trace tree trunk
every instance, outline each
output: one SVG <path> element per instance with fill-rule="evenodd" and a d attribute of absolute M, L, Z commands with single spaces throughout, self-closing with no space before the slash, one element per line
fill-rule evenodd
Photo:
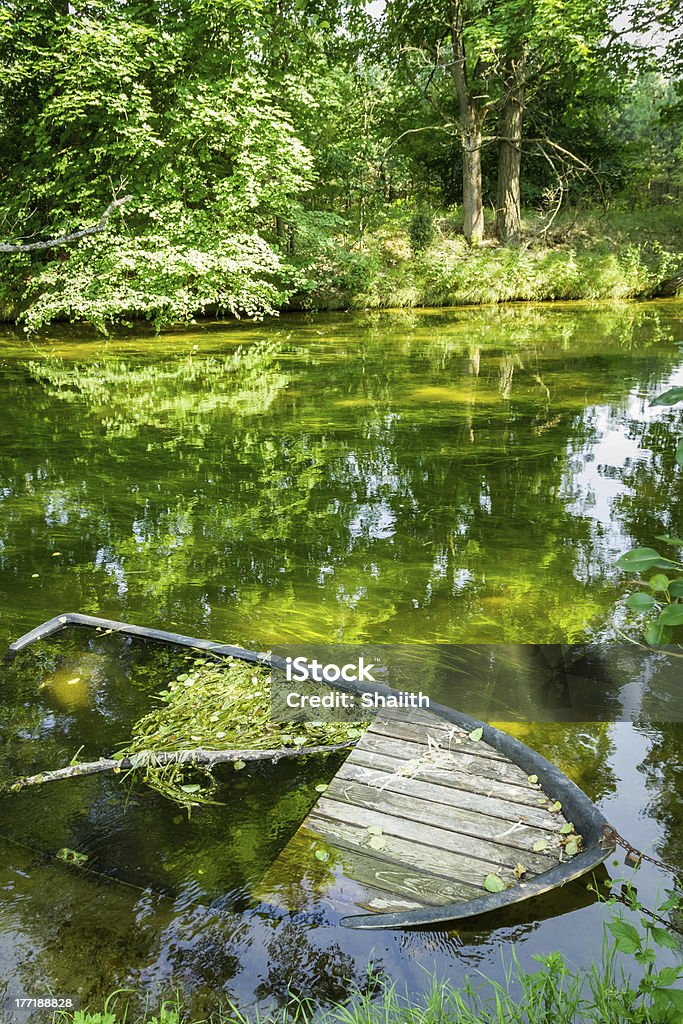
<path fill-rule="evenodd" d="M 498 170 L 496 213 L 496 236 L 501 243 L 510 246 L 518 246 L 521 240 L 521 189 L 520 184 L 524 102 L 523 62 L 520 60 L 516 65 L 513 73 L 514 77 L 509 93 L 503 105 L 500 120 L 500 144 Z"/>
<path fill-rule="evenodd" d="M 465 135 L 463 143 L 463 229 L 465 237 L 469 244 L 473 246 L 479 245 L 483 239 L 484 230 L 482 191 L 481 156 L 481 130 L 477 127 Z"/>
<path fill-rule="evenodd" d="M 467 63 L 464 41 L 464 21 L 463 0 L 451 0 L 449 21 L 452 51 L 450 68 L 458 103 L 460 124 L 462 135 L 463 165 L 463 229 L 466 240 L 475 247 L 482 241 L 484 232 L 481 165 L 482 121 L 477 99 L 473 96 L 468 82 Z"/>

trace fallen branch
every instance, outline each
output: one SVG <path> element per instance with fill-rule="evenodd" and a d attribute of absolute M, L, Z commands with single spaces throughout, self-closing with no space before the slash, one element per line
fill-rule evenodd
<path fill-rule="evenodd" d="M 267 760 L 275 763 L 282 758 L 334 753 L 355 745 L 356 740 L 349 740 L 342 744 L 260 750 L 252 749 L 211 750 L 202 748 L 188 749 L 168 752 L 144 751 L 120 759 L 101 758 L 96 761 L 70 765 L 66 767 L 19 778 L 0 787 L 0 793 L 15 792 L 54 781 L 99 773 L 110 770 L 119 771 L 176 764 L 193 764 L 207 766 L 236 761 L 252 762 Z"/>
<path fill-rule="evenodd" d="M 0 253 L 12 253 L 40 251 L 67 244 L 77 241 L 85 237 L 100 233 L 105 230 L 107 222 L 113 211 L 131 199 L 132 195 L 127 195 L 121 198 L 112 201 L 105 211 L 97 224 L 50 240 L 39 242 L 14 244 L 8 243 L 0 243 Z"/>
<path fill-rule="evenodd" d="M 674 275 L 660 282 L 652 289 L 642 297 L 663 298 L 675 297 L 683 287 L 683 268 Z"/>

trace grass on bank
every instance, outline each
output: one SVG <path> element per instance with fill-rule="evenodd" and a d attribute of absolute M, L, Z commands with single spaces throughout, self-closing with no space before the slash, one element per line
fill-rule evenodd
<path fill-rule="evenodd" d="M 208 246 L 205 260 L 174 248 L 169 241 L 165 250 L 147 237 L 123 239 L 113 233 L 65 250 L 58 259 L 29 260 L 25 255 L 5 262 L 0 270 L 0 320 L 16 320 L 26 334 L 40 332 L 53 321 L 88 322 L 104 333 L 113 325 L 151 321 L 159 331 L 201 315 L 259 317 L 282 310 L 335 310 L 457 306 L 518 301 L 617 300 L 646 297 L 683 265 L 683 209 L 671 204 L 642 211 L 566 210 L 551 222 L 538 213 L 525 213 L 522 244 L 513 248 L 500 245 L 493 238 L 493 216 L 489 210 L 484 244 L 470 248 L 462 235 L 459 209 L 437 213 L 397 203 L 361 234 L 341 217 L 314 219 L 292 236 L 290 252 L 264 228 L 263 242 L 273 256 L 269 265 L 247 257 L 226 272 L 220 251 Z"/>
<path fill-rule="evenodd" d="M 638 903 L 636 890 L 627 882 L 619 899 L 629 907 L 629 915 L 615 914 L 604 926 L 600 961 L 583 970 L 569 965 L 560 951 L 533 957 L 540 964 L 537 970 L 523 970 L 513 945 L 510 954 L 503 953 L 504 981 L 500 983 L 477 972 L 460 987 L 433 978 L 425 994 L 417 998 L 402 995 L 398 981 L 389 982 L 369 970 L 366 986 L 351 993 L 349 999 L 322 1011 L 310 1000 L 292 997 L 288 1004 L 274 1013 L 244 1012 L 229 1002 L 210 1018 L 212 1024 L 408 1024 L 679 1024 L 683 1019 L 683 992 L 679 983 L 683 974 L 680 896 L 672 891 L 653 915 Z M 111 994 L 102 1009 L 55 1015 L 59 1024 L 205 1024 L 187 1015 L 178 997 L 145 1014 L 129 1013 L 125 990 Z M 614 905 L 616 896 L 607 900 Z"/>
<path fill-rule="evenodd" d="M 339 263 L 337 272 L 319 276 L 318 287 L 300 301 L 314 309 L 434 307 L 525 301 L 594 300 L 624 300 L 648 295 L 659 283 L 674 274 L 683 262 L 683 210 L 666 207 L 649 212 L 567 212 L 547 231 L 539 215 L 526 213 L 522 245 L 510 249 L 492 240 L 492 223 L 487 226 L 487 238 L 481 246 L 472 249 L 459 231 L 457 213 L 427 214 L 432 223 L 421 248 L 411 244 L 411 215 L 398 212 L 352 249 L 353 257 Z"/>

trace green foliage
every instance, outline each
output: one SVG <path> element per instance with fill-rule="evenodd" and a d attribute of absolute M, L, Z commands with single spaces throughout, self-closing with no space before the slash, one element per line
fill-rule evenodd
<path fill-rule="evenodd" d="M 213 750 L 290 748 L 342 743 L 361 734 L 357 722 L 273 722 L 272 716 L 270 677 L 268 668 L 235 659 L 197 658 L 189 671 L 180 674 L 168 684 L 168 688 L 157 695 L 158 706 L 134 725 L 130 739 L 117 754 L 118 759 L 144 751 L 157 752 L 199 748 Z M 150 765 L 141 770 L 144 782 L 168 798 L 188 809 L 212 800 L 216 787 L 212 772 L 205 767 L 174 764 L 162 767 Z M 240 770 L 246 766 L 243 761 L 234 761 L 233 770 Z"/>
<path fill-rule="evenodd" d="M 462 206 L 462 112 L 453 82 L 448 4 L 391 0 L 378 18 L 357 3 L 218 4 L 198 0 L 152 11 L 148 4 L 92 2 L 83 11 L 35 0 L 0 9 L 0 233 L 7 241 L 45 240 L 96 224 L 114 194 L 133 197 L 109 219 L 105 232 L 43 251 L 4 256 L 0 273 L 0 316 L 21 318 L 29 334 L 59 319 L 88 321 L 98 327 L 144 318 L 159 328 L 203 314 L 257 317 L 288 306 L 318 308 L 559 298 L 623 298 L 640 293 L 677 268 L 676 244 L 657 250 L 649 227 L 631 244 L 521 249 L 509 260 L 499 253 L 471 262 L 458 239 L 432 246 L 431 208 Z M 677 88 L 680 48 L 672 43 L 663 78 L 642 41 L 603 46 L 612 13 L 608 3 L 499 0 L 491 6 L 464 4 L 462 29 L 470 107 L 488 139 L 483 151 L 483 199 L 494 201 L 497 153 L 496 124 L 515 74 L 526 80 L 525 107 L 534 118 L 533 136 L 524 142 L 522 194 L 559 227 L 558 209 L 569 201 L 614 197 L 631 207 L 662 203 L 672 224 L 680 186 L 680 109 Z M 417 211 L 406 230 L 415 260 L 385 259 L 379 239 L 398 206 Z M 656 16 L 670 28 L 670 15 L 662 8 Z"/>
<path fill-rule="evenodd" d="M 415 213 L 411 220 L 409 230 L 410 242 L 413 253 L 420 253 L 429 248 L 434 238 L 434 219 L 433 214 L 429 209 L 422 208 Z"/>

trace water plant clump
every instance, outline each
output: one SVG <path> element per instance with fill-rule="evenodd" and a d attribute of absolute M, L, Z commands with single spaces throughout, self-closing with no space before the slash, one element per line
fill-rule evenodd
<path fill-rule="evenodd" d="M 270 673 L 266 666 L 257 666 L 235 659 L 197 658 L 188 670 L 179 674 L 156 696 L 157 706 L 134 725 L 130 739 L 116 756 L 120 759 L 151 751 L 157 754 L 201 748 L 205 750 L 265 750 L 328 746 L 333 747 L 361 736 L 364 723 L 349 721 L 272 722 Z M 186 807 L 213 801 L 217 785 L 210 767 L 191 763 L 157 764 L 151 763 L 140 769 L 144 782 L 167 797 Z M 234 770 L 242 770 L 246 763 L 235 759 Z"/>

